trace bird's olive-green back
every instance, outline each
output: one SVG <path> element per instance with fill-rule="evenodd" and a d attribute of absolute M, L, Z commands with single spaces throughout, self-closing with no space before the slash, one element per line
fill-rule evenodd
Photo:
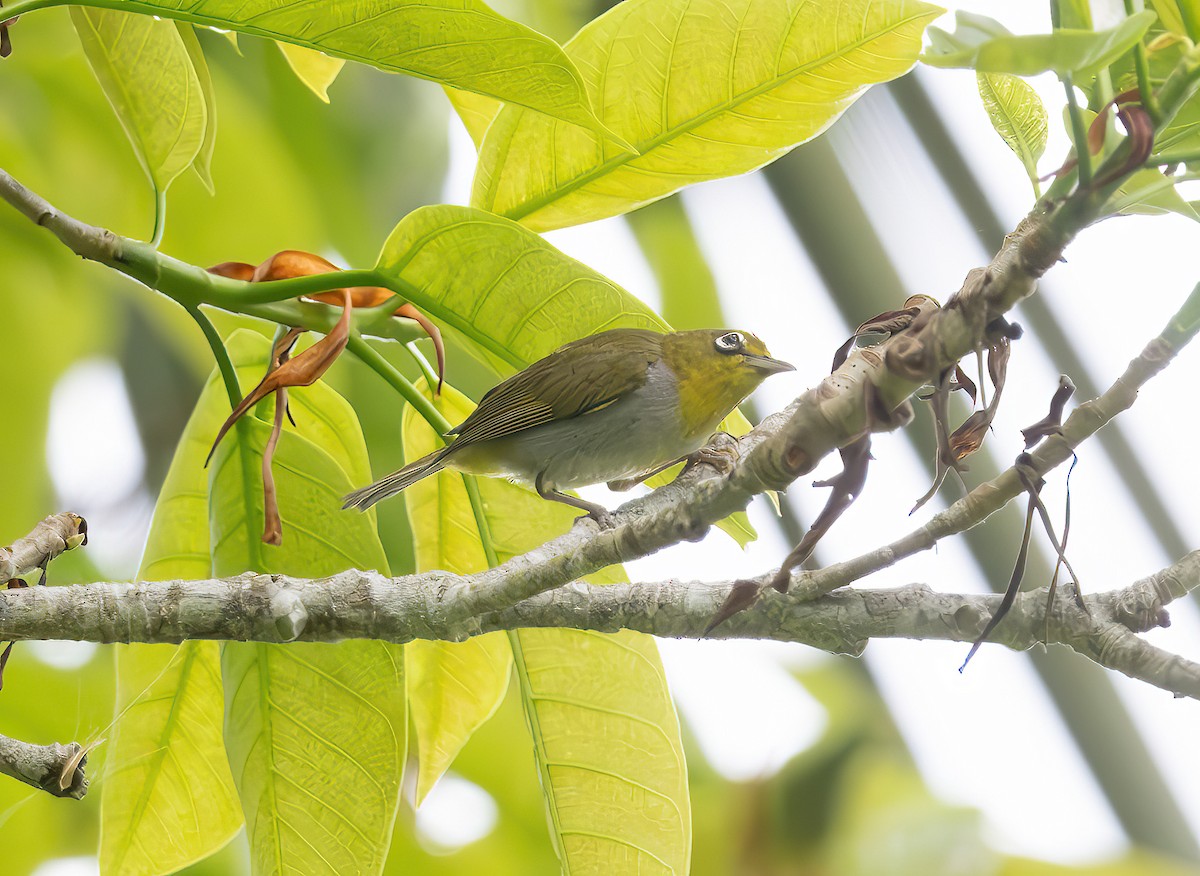
<path fill-rule="evenodd" d="M 649 367 L 661 358 L 664 335 L 644 329 L 614 329 L 571 342 L 502 382 L 485 394 L 478 406 L 465 421 L 449 433 L 458 436 L 451 447 L 499 438 L 546 423 L 577 417 L 603 408 L 645 384 Z"/>

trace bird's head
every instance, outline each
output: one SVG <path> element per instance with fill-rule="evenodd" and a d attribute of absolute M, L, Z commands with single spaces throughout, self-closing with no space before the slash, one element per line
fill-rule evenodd
<path fill-rule="evenodd" d="M 674 374 L 678 383 L 681 412 L 691 434 L 711 433 L 721 421 L 767 377 L 771 374 L 794 370 L 794 366 L 772 357 L 762 341 L 751 333 L 728 330 L 699 330 L 673 333 L 663 337 L 663 358 Z"/>

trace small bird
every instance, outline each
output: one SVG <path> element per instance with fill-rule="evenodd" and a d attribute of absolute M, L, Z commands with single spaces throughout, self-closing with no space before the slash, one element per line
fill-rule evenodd
<path fill-rule="evenodd" d="M 663 333 L 640 329 L 612 329 L 568 343 L 489 390 L 466 420 L 447 434 L 452 443 L 345 497 L 343 507 L 364 509 L 447 467 L 471 474 L 506 477 L 533 486 L 542 498 L 572 505 L 601 522 L 609 516 L 606 508 L 559 491 L 601 482 L 643 478 L 700 450 L 721 421 L 770 374 L 794 370 L 794 366 L 771 357 L 765 345 L 754 335 L 738 331 L 703 330 Z"/>

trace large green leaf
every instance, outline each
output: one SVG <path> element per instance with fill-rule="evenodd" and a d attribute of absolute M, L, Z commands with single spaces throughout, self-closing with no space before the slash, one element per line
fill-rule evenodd
<path fill-rule="evenodd" d="M 318 3 L 266 0 L 88 0 L 83 5 L 176 19 L 277 40 L 347 59 L 494 97 L 603 134 L 605 130 L 593 112 L 579 71 L 554 41 L 523 25 L 500 16 L 479 0 L 346 0 Z M 16 12 L 64 4 L 65 0 L 21 0 L 8 4 Z"/>
<path fill-rule="evenodd" d="M 471 204 L 520 221 L 539 231 L 621 214 L 693 183 L 754 170 L 822 132 L 870 85 L 903 75 L 916 61 L 924 28 L 942 10 L 916 0 L 848 0 L 820 3 L 795 0 L 626 0 L 584 27 L 563 49 L 581 71 L 601 121 L 641 153 L 628 153 L 586 131 L 557 126 L 518 107 L 504 106 L 490 126 L 481 149 Z"/>
<path fill-rule="evenodd" d="M 123 876 L 149 876 L 170 873 L 210 855 L 230 840 L 242 826 L 241 810 L 224 755 L 221 718 L 223 701 L 218 648 L 216 642 L 190 642 L 177 646 L 130 645 L 118 649 L 117 720 L 111 734 L 101 806 L 100 872 Z M 179 564 L 181 578 L 189 578 L 186 560 Z"/>
<path fill-rule="evenodd" d="M 1143 11 L 1130 16 L 1109 30 L 1060 29 L 1050 34 L 1014 35 L 998 22 L 988 17 L 959 10 L 956 14 L 956 30 L 951 34 L 934 27 L 929 29 L 930 48 L 920 59 L 931 66 L 952 68 L 963 67 L 994 73 L 1007 73 L 1024 76 L 1050 71 L 1060 75 L 1075 74 L 1086 76 L 1112 63 L 1131 49 L 1141 39 L 1156 17 L 1153 12 Z"/>
<path fill-rule="evenodd" d="M 540 236 L 513 222 L 472 208 L 442 205 L 420 208 L 404 218 L 387 238 L 376 268 L 401 282 L 405 295 L 423 310 L 464 336 L 498 373 L 506 374 L 536 361 L 571 340 L 611 328 L 634 327 L 667 331 L 670 327 L 648 307 L 612 281 L 556 249 Z M 742 545 L 756 537 L 746 517 L 741 511 L 719 525 Z M 751 428 L 743 414 L 734 411 L 721 427 L 739 436 Z"/>
<path fill-rule="evenodd" d="M 1045 151 L 1048 134 L 1048 114 L 1036 91 L 1022 79 L 1011 75 L 979 72 L 977 76 L 978 90 L 993 126 L 1005 142 L 1021 161 L 1036 189 L 1038 184 L 1037 162 Z"/>
<path fill-rule="evenodd" d="M 565 874 L 688 873 L 691 825 L 686 769 L 678 722 L 653 638 L 628 631 L 609 636 L 574 629 L 519 630 L 509 635 L 554 840 Z M 465 562 L 476 563 L 486 537 L 499 562 L 525 552 L 569 528 L 577 512 L 501 479 L 479 479 L 484 521 L 475 519 L 461 475 L 444 473 L 408 488 L 419 492 L 410 502 L 425 515 L 436 514 L 436 524 L 415 531 L 420 568 L 430 556 L 422 540 L 425 534 L 455 532 L 454 544 L 434 549 L 461 551 Z M 410 456 L 428 451 L 441 442 L 432 429 L 408 409 L 404 426 L 405 449 Z M 474 406 L 450 387 L 436 403 L 449 419 L 465 417 Z M 596 584 L 625 580 L 619 567 L 591 577 Z"/>
<path fill-rule="evenodd" d="M 511 649 L 503 633 L 493 633 L 458 643 L 415 640 L 406 649 L 410 705 L 418 752 L 417 802 L 422 801 L 439 777 L 446 771 L 473 733 L 492 715 L 506 696 L 512 667 Z M 440 569 L 462 575 L 487 569 L 489 565 L 476 528 L 462 514 L 462 504 L 467 501 L 461 475 L 449 470 L 407 488 L 404 494 L 413 532 L 415 561 L 418 570 Z M 405 457 L 412 460 L 431 451 L 443 443 L 407 409 L 403 429 Z M 465 417 L 472 407 L 453 389 L 445 390 L 438 405 L 448 418 Z"/>
<path fill-rule="evenodd" d="M 226 762 L 222 734 L 224 702 L 217 644 L 192 641 L 181 646 L 124 646 L 118 649 L 118 714 L 107 749 L 109 776 L 102 789 L 101 866 L 104 874 L 166 874 L 204 857 L 224 845 L 243 823 L 236 793 Z M 158 501 L 138 577 L 143 580 L 208 578 L 213 568 L 209 550 L 209 503 L 204 457 L 230 406 L 224 389 L 214 372 L 207 383 L 182 436 Z M 354 444 L 353 415 L 330 389 L 320 384 L 292 394 L 291 405 L 302 435 L 321 444 L 354 469 L 355 478 L 368 476 L 360 440 Z M 269 346 L 262 336 L 245 331 L 233 334 L 227 345 L 243 386 L 250 387 L 260 378 Z"/>
<path fill-rule="evenodd" d="M 100 867 L 104 874 L 156 874 L 172 872 L 210 854 L 227 842 L 242 825 L 241 811 L 225 759 L 222 732 L 223 697 L 216 642 L 190 642 L 178 647 L 135 645 L 117 647 L 118 684 L 117 717 L 107 749 L 109 780 L 102 785 Z M 207 485 L 203 462 L 213 436 L 228 412 L 228 399 L 214 371 L 198 401 L 177 448 L 159 497 L 138 575 L 139 580 L 200 579 L 210 576 Z M 250 335 L 240 335 L 232 345 L 234 358 L 250 382 L 260 367 L 261 342 L 249 344 Z"/>
<path fill-rule="evenodd" d="M 402 648 L 382 642 L 354 641 L 335 645 L 228 643 L 222 648 L 221 667 L 225 685 L 225 744 L 247 822 L 254 873 L 373 873 L 383 867 L 396 813 L 406 737 Z M 251 570 L 320 577 L 349 567 L 386 569 L 386 562 L 370 516 L 341 512 L 340 496 L 367 474 L 366 450 L 352 409 L 331 389 L 321 383 L 290 393 L 297 403 L 303 399 L 308 411 L 296 410 L 297 421 L 316 420 L 311 439 L 287 428 L 279 441 L 274 467 L 283 527 L 283 545 L 277 548 L 262 544 L 261 453 L 270 427 L 249 417 L 224 439 L 210 467 L 209 531 L 214 575 L 226 575 Z M 268 343 L 259 337 L 260 362 L 265 364 Z"/>
<path fill-rule="evenodd" d="M 134 147 L 138 158 L 157 192 L 163 193 L 180 173 L 193 164 L 205 143 L 208 120 L 205 92 L 184 39 L 175 23 L 108 9 L 72 6 L 71 15 L 89 63 Z"/>

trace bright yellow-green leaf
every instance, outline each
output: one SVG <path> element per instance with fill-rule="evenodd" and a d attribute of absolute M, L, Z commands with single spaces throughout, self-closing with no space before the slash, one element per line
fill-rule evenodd
<path fill-rule="evenodd" d="M 72 6 L 71 15 L 89 63 L 135 149 L 136 154 L 157 192 L 164 193 L 173 180 L 194 162 L 204 142 L 208 116 L 202 86 L 180 33 L 174 23 L 107 9 Z"/>
<path fill-rule="evenodd" d="M 755 170 L 823 131 L 870 85 L 900 76 L 916 62 L 924 28 L 942 10 L 916 0 L 843 0 L 835 3 L 806 0 L 625 0 L 586 26 L 563 48 L 582 73 L 594 106 L 606 126 L 641 152 L 635 155 L 583 130 L 558 126 L 518 107 L 504 106 L 492 124 L 482 147 L 472 195 L 472 205 L 521 221 L 539 231 L 621 214 L 693 183 Z"/>
<path fill-rule="evenodd" d="M 135 645 L 118 648 L 118 716 L 105 747 L 110 779 L 102 785 L 100 865 L 104 874 L 162 874 L 172 872 L 221 848 L 242 826 L 241 808 L 227 765 L 222 735 L 224 700 L 220 678 L 220 659 L 216 642 L 190 642 L 178 647 Z M 159 498 L 138 577 L 142 580 L 199 579 L 212 575 L 209 542 L 207 479 L 203 461 L 230 404 L 215 371 L 206 385 L 183 434 Z M 291 394 L 291 405 L 302 434 L 353 467 L 356 481 L 369 476 L 360 435 L 354 444 L 354 414 L 323 383 Z M 242 331 L 231 336 L 227 345 L 243 386 L 249 388 L 261 377 L 269 344 L 260 335 Z"/>
<path fill-rule="evenodd" d="M 205 57 L 192 25 L 182 22 L 175 23 L 187 51 L 201 89 L 207 113 L 207 119 L 203 140 L 192 165 L 206 189 L 213 195 L 215 189 L 211 175 L 211 165 L 215 147 L 217 128 L 217 114 L 214 88 Z"/>
<path fill-rule="evenodd" d="M 956 29 L 952 34 L 935 27 L 929 29 L 930 48 L 920 59 L 931 66 L 952 68 L 965 67 L 987 72 L 1004 73 L 1026 76 L 1053 70 L 1060 75 L 1073 74 L 1087 76 L 1112 63 L 1136 44 L 1155 20 L 1154 12 L 1142 11 L 1123 19 L 1118 25 L 1107 30 L 1060 29 L 1048 34 L 1014 35 L 998 22 L 988 17 L 960 10 L 956 14 Z"/>
<path fill-rule="evenodd" d="M 507 691 L 512 667 L 511 647 L 503 633 L 493 633 L 457 643 L 414 640 L 405 648 L 410 706 L 418 753 L 417 803 L 421 802 L 475 731 L 497 710 Z M 458 525 L 462 503 L 467 502 L 461 474 L 445 471 L 409 487 L 404 493 L 413 532 L 415 561 L 418 570 L 440 569 L 458 574 L 477 572 L 489 567 L 476 528 Z M 442 445 L 442 441 L 407 409 L 403 434 L 406 459 L 415 459 Z M 448 387 L 437 404 L 444 414 L 455 423 L 468 414 L 473 405 Z"/>
<path fill-rule="evenodd" d="M 242 826 L 241 809 L 225 758 L 222 740 L 223 697 L 217 643 L 194 641 L 177 646 L 159 645 L 119 646 L 118 659 L 117 721 L 106 744 L 108 761 L 102 793 L 100 868 L 102 875 L 143 876 L 171 873 L 213 853 L 231 839 Z"/>
<path fill-rule="evenodd" d="M 383 248 L 376 268 L 401 281 L 405 294 L 415 305 L 464 337 L 498 373 L 505 375 L 531 364 L 569 341 L 611 328 L 632 327 L 669 331 L 669 326 L 648 307 L 612 281 L 565 254 L 517 223 L 471 208 L 442 205 L 421 208 L 409 214 L 396 226 Z M 742 545 L 756 537 L 754 531 L 741 511 L 719 525 Z M 722 426 L 736 436 L 750 430 L 750 423 L 736 410 Z"/>
<path fill-rule="evenodd" d="M 100 864 L 102 874 L 168 874 L 206 856 L 223 846 L 242 826 L 241 810 L 225 758 L 222 736 L 223 697 L 217 644 L 210 642 L 190 642 L 180 646 L 119 645 L 116 656 L 118 673 L 117 716 L 106 747 L 109 780 L 102 784 Z M 228 412 L 228 401 L 214 371 L 181 438 L 159 497 L 138 575 L 139 580 L 200 579 L 210 577 L 207 487 L 203 462 L 213 435 Z M 239 354 L 248 352 L 239 342 L 234 351 L 249 380 L 261 366 Z"/>
<path fill-rule="evenodd" d="M 278 45 L 289 65 L 298 78 L 323 102 L 329 103 L 328 88 L 336 79 L 345 64 L 345 59 L 332 57 L 321 52 L 280 41 Z"/>
<path fill-rule="evenodd" d="M 448 98 L 478 150 L 481 145 L 488 128 L 503 104 L 499 100 L 459 89 L 445 88 Z"/>
<path fill-rule="evenodd" d="M 507 691 L 512 667 L 511 649 L 504 635 L 498 631 L 459 643 L 414 640 L 405 648 L 409 701 L 418 755 L 416 805 L 420 804 L 472 735 L 498 708 Z M 419 568 L 446 568 L 446 565 L 426 564 L 418 560 Z"/>
<path fill-rule="evenodd" d="M 977 73 L 977 82 L 980 95 L 994 128 L 1021 161 L 1036 190 L 1038 186 L 1037 162 L 1044 152 L 1048 135 L 1048 114 L 1037 93 L 1028 83 L 1018 77 L 1006 74 Z"/>
<path fill-rule="evenodd" d="M 1134 173 L 1112 197 L 1105 209 L 1106 213 L 1161 215 L 1170 212 L 1177 213 L 1200 223 L 1200 214 L 1192 203 L 1185 200 L 1175 187 L 1174 181 L 1155 169 L 1146 168 Z"/>
<path fill-rule="evenodd" d="M 225 690 L 225 746 L 248 826 L 253 873 L 373 873 L 382 870 L 396 813 L 406 742 L 403 652 L 399 646 L 373 641 L 351 641 L 335 645 L 228 643 L 222 647 L 221 666 Z M 308 410 L 295 412 L 298 423 L 316 421 L 307 436 L 285 428 L 273 463 L 283 526 L 283 545 L 277 548 L 262 544 L 261 452 L 270 426 L 249 416 L 226 436 L 215 455 L 209 471 L 209 524 L 213 574 L 228 575 L 249 570 L 319 576 L 350 568 L 387 569 L 372 515 L 342 512 L 339 498 L 368 474 L 366 451 L 353 409 L 331 389 L 320 383 L 289 393 L 294 405 L 303 400 Z M 265 366 L 268 342 L 254 335 L 260 369 Z"/>
<path fill-rule="evenodd" d="M 390 0 L 382 5 L 374 0 L 344 0 L 316 3 L 281 3 L 267 0 L 92 0 L 89 2 L 147 16 L 160 16 L 282 41 L 341 58 L 491 96 L 603 134 L 605 130 L 592 110 L 581 76 L 558 44 L 532 29 L 497 14 L 480 0 Z M 34 8 L 66 4 L 66 0 L 18 0 L 5 5 L 19 14 L 24 4 Z"/>
<path fill-rule="evenodd" d="M 527 718 L 531 730 L 554 842 L 565 874 L 687 873 L 691 846 L 691 820 L 686 768 L 677 718 L 653 638 L 626 631 L 614 636 L 566 629 L 520 630 L 509 634 Z M 501 562 L 535 547 L 570 528 L 578 512 L 502 479 L 478 479 L 490 545 Z M 411 508 L 441 525 L 415 530 L 419 569 L 429 558 L 421 539 L 428 534 L 454 532 L 454 540 L 438 550 L 462 552 L 466 562 L 476 564 L 483 549 L 461 474 L 441 473 L 409 488 Z M 409 407 L 403 427 L 406 455 L 412 459 L 440 444 L 432 429 Z M 450 420 L 465 417 L 474 406 L 449 386 L 435 404 Z M 625 580 L 618 566 L 590 578 L 595 584 Z"/>

